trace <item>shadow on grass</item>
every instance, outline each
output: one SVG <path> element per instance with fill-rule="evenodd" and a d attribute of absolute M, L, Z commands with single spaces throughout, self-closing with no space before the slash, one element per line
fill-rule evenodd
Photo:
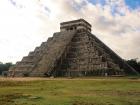
<path fill-rule="evenodd" d="M 30 101 L 28 100 L 33 101 L 40 99 L 42 99 L 42 97 L 29 95 L 27 94 L 15 93 L 11 93 L 13 94 L 8 94 L 0 95 L 0 105 L 19 105 L 15 100 L 19 99 L 17 100 L 22 99 L 24 99 Z M 25 102 L 23 103 L 19 104 L 21 105 L 26 105 L 29 103 Z"/>

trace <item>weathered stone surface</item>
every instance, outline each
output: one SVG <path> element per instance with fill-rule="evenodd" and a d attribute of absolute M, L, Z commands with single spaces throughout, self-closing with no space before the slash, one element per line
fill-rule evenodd
<path fill-rule="evenodd" d="M 53 37 L 49 38 L 48 39 L 47 41 L 42 43 L 40 47 L 36 47 L 34 51 L 30 52 L 28 56 L 23 57 L 23 59 L 19 62 L 17 62 L 15 67 L 10 68 L 9 72 L 9 76 L 88 76 L 99 75 L 103 76 L 110 75 L 123 75 L 131 72 L 132 73 L 138 73 L 131 67 L 114 52 L 96 37 L 95 35 L 91 34 L 91 25 L 83 19 L 78 19 L 80 20 L 69 21 L 71 22 L 65 22 L 61 23 L 61 32 L 54 33 Z"/>

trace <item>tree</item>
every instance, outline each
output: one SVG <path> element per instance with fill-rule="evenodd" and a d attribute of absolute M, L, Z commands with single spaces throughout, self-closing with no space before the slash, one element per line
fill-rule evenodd
<path fill-rule="evenodd" d="M 134 59 L 131 59 L 126 61 L 129 65 L 133 67 L 134 69 L 140 73 L 140 60 L 139 62 L 137 58 Z"/>
<path fill-rule="evenodd" d="M 0 62 L 0 75 L 1 75 L 3 71 L 8 71 L 11 66 L 13 66 L 13 64 L 11 62 L 3 64 L 4 63 Z"/>

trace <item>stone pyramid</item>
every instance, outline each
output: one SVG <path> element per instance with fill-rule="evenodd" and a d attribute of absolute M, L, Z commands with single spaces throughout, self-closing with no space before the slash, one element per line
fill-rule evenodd
<path fill-rule="evenodd" d="M 57 76 L 55 77 L 63 76 L 61 77 L 68 76 L 75 76 L 73 77 L 82 76 L 92 76 L 97 75 L 101 76 L 114 75 L 125 75 L 130 73 L 134 74 L 138 73 L 121 58 L 94 35 L 92 34 L 91 33 L 91 26 L 88 22 L 83 19 L 80 19 L 76 20 L 60 23 L 60 32 L 58 32 L 54 33 L 53 37 L 48 38 L 48 40 L 40 45 L 40 47 L 36 47 L 34 51 L 29 53 L 28 56 L 23 57 L 23 59 L 19 62 L 17 62 L 15 66 L 10 68 L 8 76 Z"/>

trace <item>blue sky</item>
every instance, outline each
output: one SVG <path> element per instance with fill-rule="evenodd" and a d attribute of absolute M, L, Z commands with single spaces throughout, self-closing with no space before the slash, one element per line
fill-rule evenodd
<path fill-rule="evenodd" d="M 140 8 L 140 0 L 124 0 L 126 5 L 130 8 L 133 9 Z M 96 4 L 100 4 L 104 6 L 105 5 L 107 0 L 89 0 L 91 3 Z M 114 1 L 118 1 L 116 0 L 109 0 L 107 1 L 113 2 Z"/>
<path fill-rule="evenodd" d="M 119 8 L 124 5 L 126 5 L 126 9 L 127 8 L 132 11 L 136 9 L 139 9 L 140 12 L 140 0 L 87 0 L 94 5 L 98 5 L 99 4 L 103 7 L 107 6 L 105 5 L 110 5 L 111 9 L 111 12 L 113 16 L 117 13 L 118 14 L 122 16 L 126 15 L 124 14 L 126 13 L 120 10 L 119 12 L 118 9 Z"/>
<path fill-rule="evenodd" d="M 133 9 L 140 8 L 140 0 L 125 0 L 126 5 Z"/>
<path fill-rule="evenodd" d="M 98 4 L 98 3 L 102 5 L 105 5 L 106 4 L 106 0 L 87 0 L 90 2 L 94 4 Z"/>
<path fill-rule="evenodd" d="M 59 26 L 61 22 L 82 18 L 88 21 L 92 26 L 92 33 L 94 34 L 114 51 L 124 59 L 140 58 L 140 17 L 140 0 L 0 0 L 0 50 L 1 48 L 0 55 L 0 62 L 12 62 L 14 63 L 21 60 L 23 56 L 27 56 L 29 52 L 34 50 L 36 46 L 40 46 L 41 43 L 45 41 L 52 36 L 54 32 L 59 32 L 60 30 Z"/>

